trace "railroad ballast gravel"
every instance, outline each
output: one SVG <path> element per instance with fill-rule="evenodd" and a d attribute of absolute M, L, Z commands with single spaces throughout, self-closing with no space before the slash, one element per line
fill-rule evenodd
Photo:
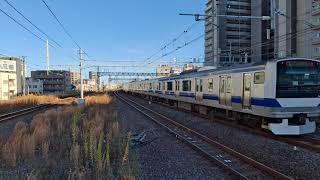
<path fill-rule="evenodd" d="M 125 95 L 129 98 L 167 116 L 178 122 L 190 127 L 227 146 L 270 167 L 295 179 L 320 179 L 320 153 L 313 152 L 281 142 L 263 137 L 255 134 L 221 124 L 222 123 L 213 122 L 207 119 L 195 116 L 190 113 L 178 111 L 173 108 L 171 108 L 154 103 L 149 104 L 149 102 L 143 99 L 129 95 Z"/>
<path fill-rule="evenodd" d="M 153 140 L 149 143 L 140 146 L 138 145 L 134 148 L 137 155 L 137 159 L 139 166 L 139 179 L 188 179 L 192 180 L 197 179 L 230 179 L 223 169 L 203 158 L 196 152 L 188 146 L 174 137 L 162 128 L 134 109 L 130 107 L 125 103 L 117 99 L 118 120 L 123 131 L 131 130 L 133 134 L 139 134 L 142 132 L 146 132 L 146 139 Z"/>

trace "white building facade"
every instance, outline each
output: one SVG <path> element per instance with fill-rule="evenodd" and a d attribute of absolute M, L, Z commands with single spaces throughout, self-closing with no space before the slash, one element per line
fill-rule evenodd
<path fill-rule="evenodd" d="M 24 61 L 18 58 L 4 57 L 0 57 L 0 100 L 8 100 L 13 98 L 18 95 L 22 95 L 24 90 L 25 71 L 25 67 L 23 62 Z"/>

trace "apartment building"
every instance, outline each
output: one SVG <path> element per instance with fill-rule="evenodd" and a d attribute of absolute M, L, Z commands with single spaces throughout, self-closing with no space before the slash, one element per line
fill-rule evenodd
<path fill-rule="evenodd" d="M 62 94 L 71 91 L 72 86 L 71 85 L 70 71 L 58 70 L 51 70 L 48 72 L 45 70 L 38 70 L 36 71 L 31 71 L 31 78 L 41 80 L 43 83 L 43 93 L 46 94 Z"/>
<path fill-rule="evenodd" d="M 100 88 L 100 76 L 99 72 L 90 71 L 89 74 L 89 79 L 95 81 L 96 87 L 95 85 L 97 92 Z"/>
<path fill-rule="evenodd" d="M 307 49 L 307 50 L 311 52 L 313 58 L 320 59 L 320 0 L 316 0 L 312 1 L 311 13 L 312 25 L 313 25 L 312 30 L 313 33 L 310 35 L 312 39 L 311 42 L 312 43 L 311 50 Z"/>
<path fill-rule="evenodd" d="M 75 86 L 80 83 L 80 73 L 78 72 L 70 72 L 71 80 L 71 84 Z"/>
<path fill-rule="evenodd" d="M 250 19 L 231 17 L 234 16 L 251 16 L 251 0 L 208 0 L 207 4 L 206 15 L 207 15 L 205 25 L 205 64 L 217 66 L 221 64 L 241 61 L 247 51 L 245 49 L 250 48 L 251 40 L 251 23 Z M 230 15 L 228 16 L 220 16 L 222 15 Z"/>
<path fill-rule="evenodd" d="M 43 82 L 41 80 L 37 79 L 36 80 L 29 77 L 27 78 L 26 79 L 26 94 L 33 94 L 42 95 L 43 93 Z"/>
<path fill-rule="evenodd" d="M 23 93 L 24 88 L 25 72 L 25 66 L 22 59 L 14 57 L 0 57 L 0 100 L 8 100 L 18 95 L 22 95 Z"/>

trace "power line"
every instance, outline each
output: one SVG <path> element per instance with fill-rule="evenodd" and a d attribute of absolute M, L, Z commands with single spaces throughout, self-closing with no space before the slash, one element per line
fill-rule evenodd
<path fill-rule="evenodd" d="M 58 18 L 48 5 L 44 0 L 42 0 L 42 1 L 50 12 L 55 19 L 59 24 L 63 30 L 67 35 L 80 50 L 81 47 L 79 45 L 74 39 L 65 27 Z"/>
<path fill-rule="evenodd" d="M 150 56 L 145 60 L 143 61 L 141 65 L 143 66 L 143 64 L 147 62 L 147 61 L 151 59 L 162 51 L 166 49 L 168 46 L 172 44 L 178 40 L 185 34 L 189 32 L 198 22 L 196 22 L 192 24 L 185 30 L 176 37 L 171 40 L 171 41 L 167 43 L 163 46 L 160 49 Z"/>
<path fill-rule="evenodd" d="M 46 41 L 39 36 L 34 33 L 22 24 L 15 19 L 0 8 L 0 10 L 1 12 L 12 20 L 27 31 L 41 41 L 45 43 Z"/>
<path fill-rule="evenodd" d="M 40 32 L 43 34 L 49 39 L 57 45 L 57 46 L 62 47 L 59 43 L 58 43 L 52 38 L 37 26 L 30 20 L 25 16 L 12 4 L 8 1 L 7 0 L 3 0 L 11 7 L 19 14 L 34 27 Z"/>
<path fill-rule="evenodd" d="M 154 60 L 148 63 L 149 64 L 150 64 L 162 58 L 172 54 L 177 51 L 193 43 L 194 42 L 195 42 L 200 39 L 204 37 L 206 35 L 204 34 L 203 34 L 199 36 L 191 40 L 192 41 L 187 42 L 181 46 L 179 46 L 175 49 L 169 52 Z"/>

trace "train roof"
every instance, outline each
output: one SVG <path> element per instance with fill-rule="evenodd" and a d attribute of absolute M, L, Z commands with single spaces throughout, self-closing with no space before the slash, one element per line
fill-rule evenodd
<path fill-rule="evenodd" d="M 240 64 L 229 66 L 221 67 L 217 69 L 212 69 L 201 71 L 193 71 L 178 75 L 173 75 L 168 77 L 164 77 L 140 81 L 140 82 L 154 80 L 164 81 L 181 79 L 185 79 L 189 78 L 206 76 L 214 74 L 221 74 L 221 72 L 230 73 L 235 73 L 249 71 L 255 71 L 264 70 L 265 66 L 267 63 L 268 62 L 274 62 L 286 60 L 313 60 L 315 59 L 299 58 L 284 58 L 286 59 L 269 60 L 271 61 L 264 62 Z"/>

